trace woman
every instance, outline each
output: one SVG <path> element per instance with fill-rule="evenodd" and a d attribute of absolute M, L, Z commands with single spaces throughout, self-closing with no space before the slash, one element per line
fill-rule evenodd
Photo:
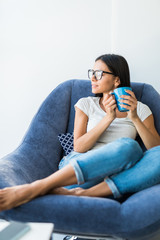
<path fill-rule="evenodd" d="M 90 97 L 80 99 L 75 106 L 76 113 L 75 117 L 74 134 L 74 151 L 63 159 L 60 163 L 60 170 L 45 178 L 32 183 L 8 188 L 0 190 L 0 211 L 15 207 L 27 202 L 38 196 L 52 193 L 82 196 L 93 196 L 104 197 L 112 195 L 117 198 L 126 193 L 138 191 L 156 184 L 160 182 L 159 170 L 160 170 L 159 156 L 160 150 L 160 137 L 155 129 L 153 116 L 149 108 L 144 104 L 138 102 L 133 92 L 129 90 L 127 92 L 131 96 L 123 95 L 122 105 L 126 103 L 123 107 L 127 108 L 128 112 L 119 112 L 114 97 L 111 93 L 115 88 L 123 86 L 130 86 L 130 80 L 128 64 L 122 56 L 112 54 L 105 54 L 96 59 L 93 70 L 89 70 L 89 76 L 91 80 L 92 88 L 92 92 L 101 97 Z M 144 154 L 135 139 L 138 132 L 147 150 Z M 82 188 L 74 188 L 70 190 L 62 187 L 65 186 L 77 184 L 84 184 Z"/>

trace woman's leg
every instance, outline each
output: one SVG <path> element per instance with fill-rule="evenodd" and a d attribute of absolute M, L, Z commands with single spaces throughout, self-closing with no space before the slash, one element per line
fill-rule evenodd
<path fill-rule="evenodd" d="M 71 152 L 70 154 L 62 158 L 62 159 L 59 164 L 58 169 L 59 167 L 59 170 L 63 168 L 69 164 L 71 163 L 69 162 L 71 162 L 73 158 L 77 158 L 79 154 L 80 156 L 82 153 L 75 152 Z M 89 181 L 88 181 L 82 184 L 81 187 L 81 188 L 86 189 L 91 188 L 91 187 L 96 185 L 102 182 L 103 182 L 104 179 L 102 178 L 98 178 L 95 180 L 96 179 Z M 59 188 L 54 190 L 53 188 L 52 194 L 53 193 L 57 192 L 55 193 L 63 194 L 64 192 L 64 194 L 68 193 L 68 194 L 70 193 L 65 190 L 67 189 L 71 189 L 75 188 L 74 189 L 79 187 L 79 185 L 77 184 L 74 185 L 69 185 L 64 187 L 66 188 L 61 189 Z"/>
<path fill-rule="evenodd" d="M 77 157 L 71 159 L 70 163 L 73 167 L 74 168 L 77 179 L 78 184 L 82 184 L 91 180 L 95 180 L 101 178 L 105 179 L 104 178 L 120 172 L 125 169 L 127 169 L 134 165 L 137 161 L 141 159 L 143 155 L 143 152 L 139 145 L 135 140 L 128 138 L 121 138 L 100 148 L 95 150 L 89 151 L 86 153 L 80 154 L 76 156 Z"/>
<path fill-rule="evenodd" d="M 78 188 L 73 192 L 72 193 L 73 195 L 82 196 L 101 197 L 108 196 L 112 194 L 113 194 L 116 199 L 122 195 L 129 193 L 134 193 L 153 186 L 160 183 L 160 146 L 157 146 L 145 152 L 141 160 L 137 162 L 134 166 L 129 169 L 125 170 L 124 171 L 109 178 L 107 178 L 101 183 L 88 189 L 82 189 Z"/>
<path fill-rule="evenodd" d="M 25 203 L 33 199 L 38 196 L 47 194 L 51 189 L 59 187 L 74 184 L 78 183 L 77 182 L 75 172 L 72 166 L 68 164 L 68 166 L 43 179 L 32 182 L 34 183 L 27 184 L 11 187 L 5 188 L 0 190 L 0 211 L 7 210 Z"/>
<path fill-rule="evenodd" d="M 113 195 L 112 191 L 108 185 L 105 181 L 102 181 L 102 182 L 96 185 L 91 187 L 91 188 L 86 189 L 80 188 L 71 189 L 67 195 L 85 196 L 94 197 L 108 197 Z"/>
<path fill-rule="evenodd" d="M 141 160 L 137 162 L 134 166 L 120 173 L 105 179 L 105 181 L 89 189 L 83 190 L 85 189 L 77 189 L 77 191 L 75 191 L 75 195 L 82 196 L 107 196 L 111 194 L 108 190 L 108 187 L 109 188 L 116 199 L 122 195 L 129 193 L 134 193 L 140 191 L 144 189 L 160 183 L 160 146 L 157 146 L 145 152 Z"/>
<path fill-rule="evenodd" d="M 115 186 L 122 195 L 128 193 L 132 193 L 140 191 L 144 189 L 160 183 L 160 146 L 157 146 L 153 148 L 146 151 L 143 156 L 141 160 L 131 168 L 120 173 L 114 176 L 110 179 Z"/>
<path fill-rule="evenodd" d="M 74 185 L 64 188 L 52 189 L 51 193 L 71 195 L 76 195 L 97 196 L 106 196 L 111 195 L 113 190 L 114 196 L 119 197 L 122 195 L 120 193 L 113 183 L 108 177 L 107 180 L 107 184 L 104 180 L 105 177 L 121 171 L 124 169 L 127 169 L 137 162 L 143 155 L 143 153 L 137 142 L 131 139 L 123 138 L 109 144 L 96 150 L 90 151 L 84 154 L 74 152 L 70 155 L 64 158 L 60 164 L 60 168 L 62 168 L 68 164 L 71 163 L 74 168 L 77 177 L 78 185 Z M 65 188 L 72 189 L 74 190 L 69 191 Z M 81 188 L 77 187 L 81 183 Z M 75 190 L 72 188 L 76 188 Z M 86 191 L 83 189 L 87 189 Z"/>
<path fill-rule="evenodd" d="M 63 194 L 70 194 L 75 192 L 73 191 L 67 192 L 66 188 L 69 189 L 77 188 L 81 183 L 81 188 L 86 189 L 90 188 L 104 181 L 104 177 L 105 177 L 121 171 L 130 167 L 133 165 L 142 157 L 143 153 L 140 147 L 136 141 L 132 139 L 126 138 L 121 138 L 96 150 L 89 151 L 86 153 L 81 153 L 73 152 L 62 159 L 59 165 L 59 170 L 70 164 L 74 167 L 77 179 L 78 184 L 69 186 L 67 186 L 64 188 L 53 189 L 50 193 Z"/>
<path fill-rule="evenodd" d="M 0 210 L 9 209 L 27 202 L 36 197 L 42 195 L 46 194 L 53 189 L 58 187 L 70 185 L 78 183 L 79 184 L 92 180 L 113 174 L 121 171 L 130 167 L 138 161 L 141 157 L 143 153 L 140 147 L 137 142 L 131 139 L 127 138 L 122 138 L 108 144 L 100 149 L 89 151 L 86 153 L 78 155 L 77 157 L 72 159 L 71 164 L 70 164 L 46 178 L 33 182 L 33 183 L 4 189 L 0 190 Z"/>

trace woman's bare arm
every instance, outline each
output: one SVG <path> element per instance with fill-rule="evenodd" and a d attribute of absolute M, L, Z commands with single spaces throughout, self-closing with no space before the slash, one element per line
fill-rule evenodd
<path fill-rule="evenodd" d="M 146 148 L 149 149 L 156 146 L 160 145 L 160 137 L 155 128 L 154 124 L 154 120 L 153 115 L 150 115 L 149 117 L 142 122 L 139 118 L 134 119 L 133 122 Z"/>
<path fill-rule="evenodd" d="M 108 115 L 107 115 L 92 129 L 88 132 L 87 131 L 88 116 L 82 111 L 77 107 L 76 108 L 75 120 L 74 127 L 74 151 L 83 153 L 91 149 L 94 145 L 101 135 L 111 123 L 114 120 Z"/>
<path fill-rule="evenodd" d="M 131 96 L 126 96 L 122 95 L 121 97 L 126 99 L 125 100 L 121 100 L 122 104 L 122 106 L 126 107 L 129 111 L 128 113 L 128 117 L 131 119 L 135 126 L 146 148 L 149 149 L 158 145 L 160 145 L 160 137 L 158 133 L 155 128 L 154 124 L 154 120 L 153 115 L 151 115 L 148 117 L 142 122 L 138 116 L 137 113 L 137 100 L 134 93 L 132 91 L 128 90 L 126 90 L 130 95 Z M 123 105 L 123 103 L 125 103 L 129 104 L 129 106 Z"/>

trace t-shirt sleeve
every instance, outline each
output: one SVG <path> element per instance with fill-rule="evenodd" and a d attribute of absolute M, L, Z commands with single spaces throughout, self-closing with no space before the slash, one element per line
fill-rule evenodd
<path fill-rule="evenodd" d="M 138 101 L 137 108 L 137 113 L 142 122 L 149 116 L 152 114 L 152 113 L 149 107 L 145 104 L 143 104 L 143 103 Z"/>
<path fill-rule="evenodd" d="M 76 107 L 77 107 L 82 111 L 88 116 L 89 116 L 89 106 L 88 99 L 86 98 L 82 98 L 78 100 L 78 102 L 73 106 Z"/>

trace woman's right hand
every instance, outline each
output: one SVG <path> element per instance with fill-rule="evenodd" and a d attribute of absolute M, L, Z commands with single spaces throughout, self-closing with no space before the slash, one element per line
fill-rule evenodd
<path fill-rule="evenodd" d="M 116 117 L 116 110 L 117 106 L 114 95 L 110 94 L 106 94 L 104 97 L 103 101 L 102 102 L 103 105 L 107 114 L 111 119 L 112 120 L 114 120 Z"/>

